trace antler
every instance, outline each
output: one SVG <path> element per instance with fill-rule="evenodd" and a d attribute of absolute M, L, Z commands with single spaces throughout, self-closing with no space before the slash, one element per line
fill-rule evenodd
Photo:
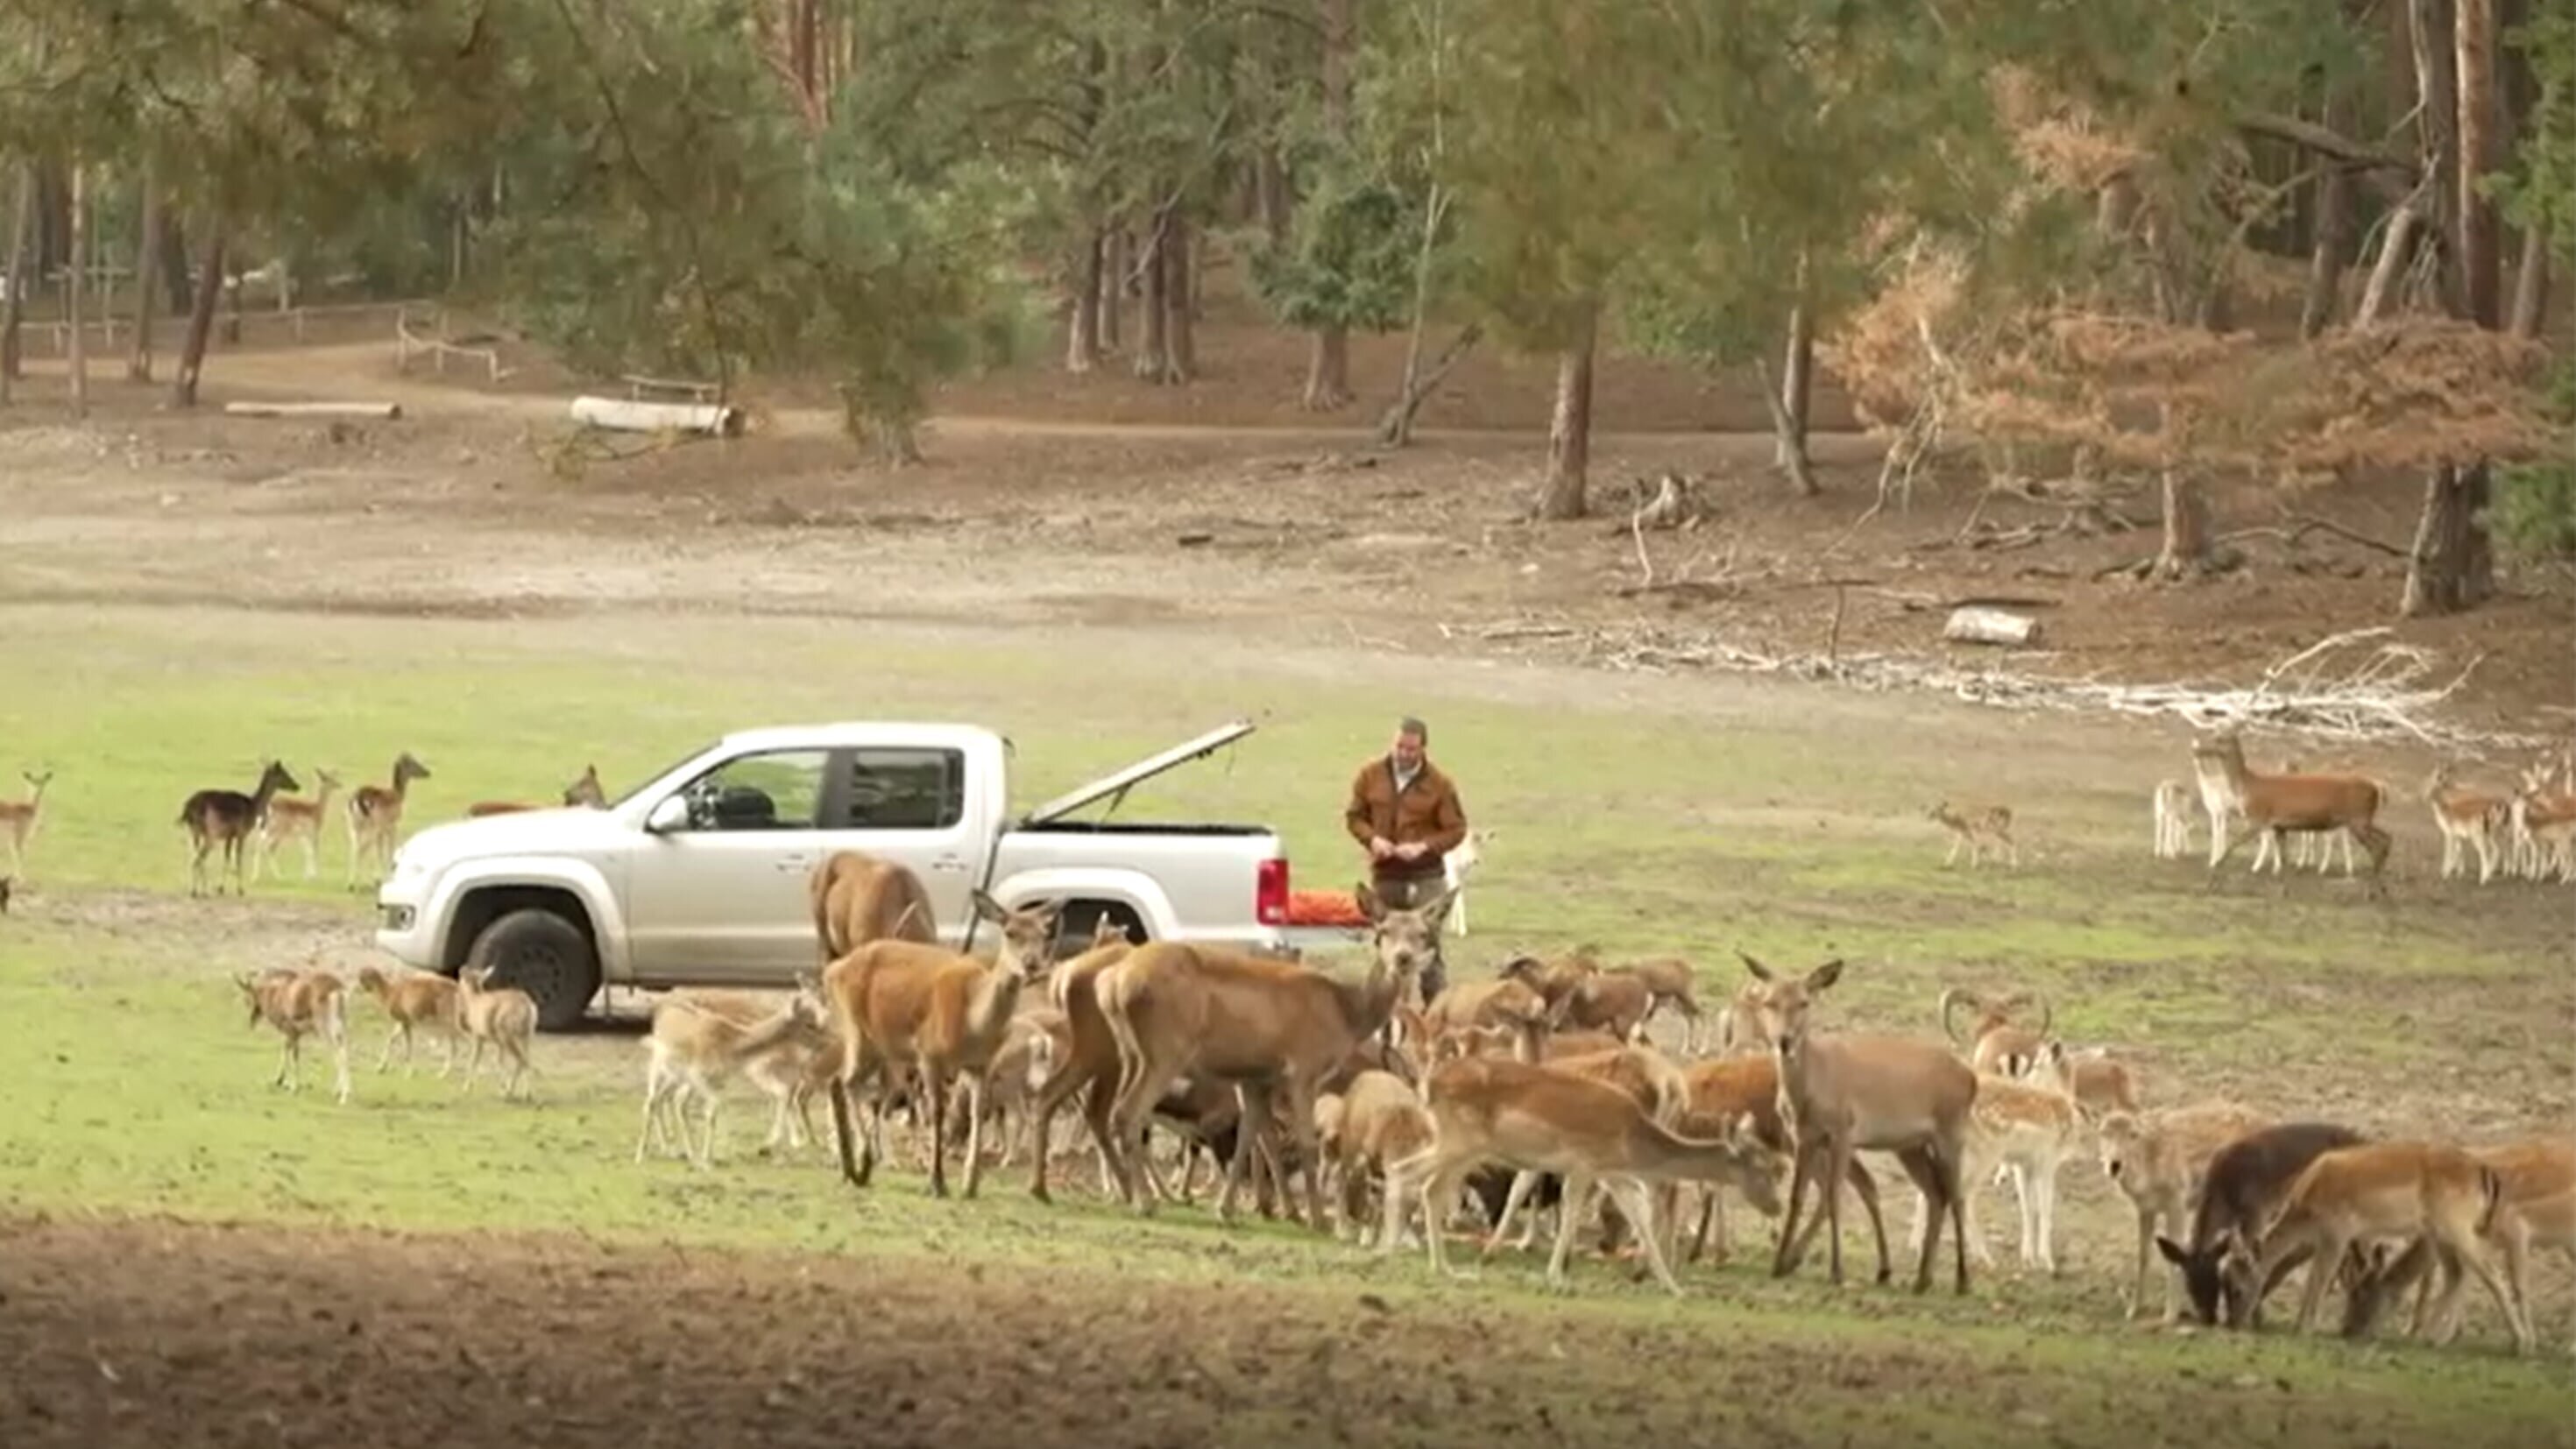
<path fill-rule="evenodd" d="M 2041 1013 L 2041 1022 L 2037 1030 L 2038 1035 L 2045 1038 L 2050 1035 L 2053 1024 L 2053 1006 L 2043 992 L 2032 991 L 2024 994 L 2038 1005 Z"/>
<path fill-rule="evenodd" d="M 1956 1030 L 1953 1018 L 1954 1010 L 1961 1005 L 1982 1008 L 1983 1004 L 1976 994 L 1956 987 L 1944 988 L 1939 998 L 1939 1009 L 1942 1028 L 1954 1045 L 1966 1045 Z"/>

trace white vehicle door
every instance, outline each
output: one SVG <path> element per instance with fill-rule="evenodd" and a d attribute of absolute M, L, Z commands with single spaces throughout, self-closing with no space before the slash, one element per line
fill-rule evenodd
<path fill-rule="evenodd" d="M 699 776 L 676 792 L 686 805 L 685 819 L 638 842 L 628 870 L 626 912 L 635 973 L 648 979 L 719 981 L 783 978 L 788 972 L 813 969 L 819 960 L 808 895 L 808 877 L 835 833 L 820 828 L 836 781 L 832 749 L 806 748 L 738 754 Z"/>
<path fill-rule="evenodd" d="M 851 849 L 907 867 L 921 880 L 932 905 L 939 940 L 954 947 L 963 938 L 970 911 L 972 890 L 981 878 L 986 845 L 968 810 L 968 757 L 963 750 L 945 746 L 888 744 L 835 750 L 836 782 L 826 796 L 826 813 L 835 824 L 823 833 L 821 854 Z"/>

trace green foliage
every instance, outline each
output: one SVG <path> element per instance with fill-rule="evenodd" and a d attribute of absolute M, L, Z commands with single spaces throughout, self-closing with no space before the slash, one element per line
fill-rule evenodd
<path fill-rule="evenodd" d="M 2493 531 L 2509 546 L 2528 557 L 2576 566 L 2576 450 L 2563 445 L 2576 431 L 2576 355 L 2559 359 L 2551 378 L 2549 415 L 2559 429 L 2562 446 L 2557 456 L 2501 471 L 2494 500 Z"/>
<path fill-rule="evenodd" d="M 2517 167 L 2513 173 L 2487 179 L 2491 188 L 2501 194 L 2506 215 L 2517 227 L 2542 229 L 2548 235 L 2553 253 L 2563 261 L 2576 261 L 2576 14 L 2559 7 L 2541 6 L 2530 21 L 2508 33 L 2507 42 L 2526 52 L 2538 90 L 2517 147 Z"/>
<path fill-rule="evenodd" d="M 1428 197 L 1406 192 L 1381 177 L 1328 172 L 1299 202 L 1286 241 L 1279 247 L 1260 246 L 1251 253 L 1248 271 L 1257 294 L 1282 322 L 1302 330 L 1331 325 L 1380 332 L 1402 324 L 1409 313 Z"/>

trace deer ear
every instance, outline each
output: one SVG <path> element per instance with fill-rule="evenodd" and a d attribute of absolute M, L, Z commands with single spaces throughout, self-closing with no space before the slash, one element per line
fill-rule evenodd
<path fill-rule="evenodd" d="M 1738 949 L 1737 954 L 1743 960 L 1751 974 L 1757 979 L 1767 982 L 1774 980 L 1773 973 L 1758 960 L 1745 951 Z"/>
<path fill-rule="evenodd" d="M 1805 984 L 1810 991 L 1822 990 L 1831 986 L 1838 980 L 1845 964 L 1839 957 L 1825 963 L 1809 973 Z"/>
<path fill-rule="evenodd" d="M 2166 1236 L 2159 1234 L 2155 1239 L 2158 1250 L 2165 1259 L 2176 1266 L 2184 1266 L 2188 1264 L 2191 1256 L 2188 1251 Z"/>

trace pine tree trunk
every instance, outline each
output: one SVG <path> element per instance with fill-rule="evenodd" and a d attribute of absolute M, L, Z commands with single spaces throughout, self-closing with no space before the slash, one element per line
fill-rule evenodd
<path fill-rule="evenodd" d="M 2551 260 L 2547 248 L 2548 236 L 2542 229 L 2532 228 L 2524 232 L 2517 269 L 2509 329 L 2513 336 L 2528 340 L 2539 337 L 2547 304 L 2551 275 Z"/>
<path fill-rule="evenodd" d="M 1560 354 L 1555 400 L 1551 421 L 1546 472 L 1534 516 L 1543 521 L 1566 521 L 1585 517 L 1597 326 L 1597 306 L 1587 305 L 1569 346 Z"/>
<path fill-rule="evenodd" d="M 1301 402 L 1303 408 L 1310 411 L 1333 411 L 1347 406 L 1354 398 L 1349 384 L 1348 339 L 1346 330 L 1338 327 L 1318 328 L 1312 335 L 1308 374 Z"/>
<path fill-rule="evenodd" d="M 35 168 L 31 162 L 18 167 L 18 183 L 8 239 L 5 297 L 0 297 L 0 402 L 8 401 L 11 382 L 21 375 L 22 323 L 33 228 L 35 199 Z"/>
<path fill-rule="evenodd" d="M 159 258 L 159 267 L 168 298 L 168 309 L 172 315 L 184 315 L 191 310 L 193 297 L 183 225 L 176 209 L 165 207 L 161 216 L 161 227 L 155 243 Z"/>
<path fill-rule="evenodd" d="M 129 381 L 148 384 L 152 379 L 153 327 L 159 251 L 155 240 L 159 230 L 162 205 L 153 158 L 147 153 L 142 167 L 140 220 L 136 243 L 134 332 L 125 370 Z"/>
<path fill-rule="evenodd" d="M 196 405 L 199 381 L 210 341 L 224 262 L 224 246 L 220 227 L 212 217 L 203 221 L 204 230 L 189 321 L 170 399 L 174 407 L 191 408 Z"/>
<path fill-rule="evenodd" d="M 1105 239 L 1102 233 L 1095 229 L 1087 238 L 1075 265 L 1072 288 L 1073 298 L 1065 365 L 1068 373 L 1081 374 L 1092 372 L 1102 357 L 1101 322 L 1102 263 Z"/>
<path fill-rule="evenodd" d="M 2419 153 L 2430 196 L 2434 233 L 2442 242 L 2436 294 L 2445 315 L 2461 315 L 2462 273 L 2457 241 L 2460 237 L 2458 115 L 2458 92 L 2453 39 L 2452 0 L 2408 0 L 2418 101 Z"/>
<path fill-rule="evenodd" d="M 69 400 L 74 416 L 85 416 L 88 402 L 86 341 L 84 334 L 90 241 L 86 188 L 87 166 L 76 161 L 70 170 L 69 255 L 66 292 L 67 362 Z"/>
<path fill-rule="evenodd" d="M 1103 356 L 1113 355 L 1121 349 L 1127 278 L 1131 265 L 1129 233 L 1123 221 L 1114 219 L 1108 226 L 1103 243 L 1102 284 L 1100 299 L 1100 339 Z"/>
<path fill-rule="evenodd" d="M 1274 248 L 1285 243 L 1291 219 L 1291 204 L 1287 172 L 1275 144 L 1265 144 L 1256 151 L 1254 159 L 1254 197 L 1257 216 L 1266 239 Z"/>
<path fill-rule="evenodd" d="M 2162 475 L 2162 542 L 2153 570 L 2156 576 L 2171 582 L 2198 576 L 2206 570 L 2210 554 L 2208 505 L 2200 478 L 2179 468 L 2167 468 Z"/>
<path fill-rule="evenodd" d="M 1157 213 L 1156 222 L 1140 239 L 1143 295 L 1140 300 L 1140 342 L 1132 366 L 1134 377 L 1157 384 L 1166 382 L 1169 369 L 1167 330 L 1169 313 L 1165 303 L 1165 284 L 1167 271 L 1162 259 L 1164 214 Z"/>
<path fill-rule="evenodd" d="M 2482 518 L 2489 499 L 2489 470 L 2482 464 L 2466 469 L 2439 468 L 2428 478 L 2424 502 L 2412 548 L 2400 611 L 2404 617 L 2426 617 L 2464 612 L 2493 595 L 2493 553 Z"/>
<path fill-rule="evenodd" d="M 2502 156 L 2498 133 L 2499 115 L 2495 85 L 2497 45 L 2495 0 L 2455 0 L 2454 18 L 2457 146 L 2455 210 L 2458 218 L 2457 250 L 2462 276 L 2462 303 L 2467 318 L 2489 331 L 2502 326 L 2500 232 L 2496 204 L 2482 193 L 2482 184 Z"/>
<path fill-rule="evenodd" d="M 1352 60 L 1356 44 L 1353 0 L 1319 0 L 1319 28 L 1321 36 L 1322 127 L 1333 145 L 1348 146 L 1351 132 Z M 1335 411 L 1347 406 L 1355 399 L 1350 385 L 1347 330 L 1339 324 L 1319 328 L 1313 333 L 1308 374 L 1300 406 L 1309 411 Z"/>
<path fill-rule="evenodd" d="M 1174 385 L 1186 384 L 1195 377 L 1193 229 L 1186 215 L 1175 208 L 1167 218 L 1164 238 L 1160 246 L 1164 275 L 1164 301 L 1168 314 L 1165 343 L 1166 366 L 1163 381 Z"/>
<path fill-rule="evenodd" d="M 2353 249 L 2354 190 L 2351 176 L 2343 167 L 2328 165 L 2319 173 L 2314 192 L 2313 242 L 2300 319 L 2301 338 L 2314 340 L 2332 326 L 2340 307 L 2340 294 Z M 2349 126 L 2354 107 L 2347 89 L 2339 84 L 2330 90 L 2324 108 L 2324 125 L 2339 133 Z"/>

